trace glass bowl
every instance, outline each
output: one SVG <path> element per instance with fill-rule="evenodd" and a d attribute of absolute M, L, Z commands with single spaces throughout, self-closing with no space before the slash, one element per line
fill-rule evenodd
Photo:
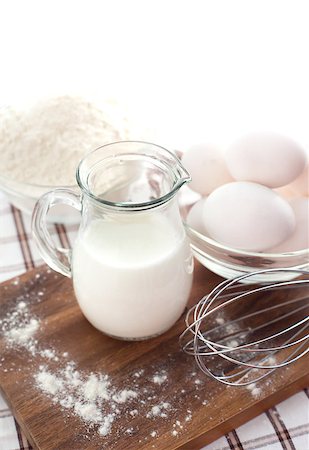
<path fill-rule="evenodd" d="M 0 104 L 0 115 L 1 125 L 5 127 L 5 121 L 15 114 L 16 111 L 26 111 L 44 99 L 68 96 L 80 98 L 90 102 L 95 106 L 103 111 L 117 130 L 121 128 L 121 137 L 127 138 L 136 134 L 140 138 L 147 137 L 156 131 L 146 125 L 146 120 L 139 116 L 137 117 L 129 106 L 121 101 L 98 94 L 93 95 L 91 91 L 81 88 L 78 92 L 72 91 L 63 93 L 62 90 L 46 92 L 43 96 L 35 93 L 26 94 L 22 99 L 16 99 L 11 103 Z M 72 186 L 56 185 L 43 185 L 21 182 L 16 180 L 4 172 L 0 173 L 0 190 L 4 192 L 12 205 L 26 213 L 31 215 L 35 204 L 40 197 L 47 192 L 59 188 L 67 188 L 80 193 L 77 183 Z M 67 206 L 57 205 L 51 209 L 48 215 L 48 221 L 52 223 L 62 223 L 69 224 L 78 222 L 80 217 L 76 210 Z M 105 144 L 111 138 L 107 135 Z M 139 124 L 142 119 L 142 125 Z"/>
<path fill-rule="evenodd" d="M 60 188 L 67 187 L 77 193 L 80 191 L 77 185 L 70 186 L 48 186 L 25 183 L 13 180 L 0 174 L 0 190 L 4 192 L 12 205 L 24 212 L 31 215 L 35 204 L 40 197 L 47 192 L 59 187 Z M 77 223 L 80 219 L 79 213 L 75 210 L 67 206 L 59 205 L 51 209 L 48 216 L 48 221 L 52 223 L 59 223 L 70 224 Z"/>
<path fill-rule="evenodd" d="M 293 252 L 283 253 L 258 253 L 245 251 L 228 247 L 219 243 L 207 236 L 190 227 L 186 222 L 186 217 L 190 207 L 181 208 L 184 223 L 194 256 L 201 264 L 213 272 L 225 278 L 232 278 L 265 269 L 275 269 L 279 268 L 309 270 L 309 248 Z M 287 281 L 298 276 L 292 272 L 272 272 L 255 275 L 250 277 L 250 282 L 262 282 L 260 283 Z"/>

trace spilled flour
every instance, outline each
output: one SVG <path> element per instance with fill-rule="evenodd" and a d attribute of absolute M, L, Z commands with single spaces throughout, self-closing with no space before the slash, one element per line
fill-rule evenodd
<path fill-rule="evenodd" d="M 168 377 L 167 377 L 166 373 L 161 373 L 163 374 L 155 374 L 152 379 L 153 382 L 160 385 L 164 383 L 166 380 L 167 382 Z"/>
<path fill-rule="evenodd" d="M 91 436 L 106 437 L 113 432 L 113 438 L 125 435 L 134 437 L 139 430 L 141 418 L 144 423 L 148 422 L 151 430 L 145 440 L 160 438 L 160 422 L 165 421 L 166 425 L 181 422 L 175 417 L 177 410 L 173 396 L 167 400 L 165 391 L 171 382 L 169 374 L 169 367 L 158 370 L 158 366 L 154 366 L 152 371 L 146 373 L 144 368 L 137 368 L 124 380 L 120 376 L 114 377 L 107 373 L 83 370 L 79 370 L 75 361 L 71 360 L 69 352 L 50 346 L 43 345 L 39 338 L 39 332 L 43 331 L 46 323 L 32 313 L 30 300 L 28 295 L 25 301 L 18 297 L 14 308 L 9 311 L 0 321 L 0 334 L 5 338 L 7 350 L 14 349 L 29 353 L 29 361 L 37 361 L 35 373 L 31 374 L 33 386 L 46 396 L 63 411 L 65 417 L 72 416 L 78 418 L 87 430 L 86 439 L 91 429 Z M 192 415 L 187 413 L 182 419 L 181 427 L 177 426 L 177 437 L 180 432 L 191 419 Z M 35 292 L 35 302 L 39 303 L 44 296 L 44 289 Z M 195 380 L 192 378 L 191 389 L 196 390 Z M 4 365 L 5 357 L 0 359 L 0 370 Z M 124 416 L 127 421 L 126 428 L 123 427 Z M 185 390 L 181 390 L 180 398 L 184 396 Z M 160 391 L 160 397 L 158 393 L 158 386 Z M 9 371 L 5 367 L 4 372 Z"/>
<path fill-rule="evenodd" d="M 19 346 L 27 348 L 30 351 L 35 342 L 34 343 L 33 337 L 39 328 L 39 323 L 38 319 L 30 315 L 27 305 L 24 301 L 20 301 L 15 309 L 11 314 L 7 314 L 1 321 L 0 319 L 0 325 L 4 335 L 8 343 L 13 346 Z"/>
<path fill-rule="evenodd" d="M 255 382 L 250 384 L 245 387 L 250 391 L 252 395 L 256 398 L 260 396 L 262 391 L 261 392 L 261 388 L 257 387 Z"/>
<path fill-rule="evenodd" d="M 76 434 L 84 439 L 97 439 L 100 447 L 110 450 L 118 447 L 116 443 L 123 439 L 133 439 L 137 447 L 142 443 L 149 442 L 149 448 L 156 445 L 156 441 L 168 433 L 176 439 L 189 430 L 195 406 L 208 408 L 211 403 L 207 395 L 207 387 L 208 379 L 195 370 L 195 363 L 185 357 L 181 361 L 183 373 L 181 380 L 175 377 L 175 364 L 180 361 L 171 354 L 167 354 L 157 363 L 132 368 L 132 372 L 125 371 L 125 377 L 118 371 L 112 373 L 102 370 L 81 369 L 70 353 L 60 342 L 58 347 L 56 337 L 53 343 L 40 340 L 47 322 L 32 312 L 40 309 L 32 308 L 44 298 L 43 280 L 36 281 L 41 284 L 40 289 L 35 289 L 28 298 L 17 297 L 15 306 L 0 320 L 0 335 L 5 338 L 6 350 L 0 357 L 0 372 L 22 370 L 9 365 L 6 353 L 11 355 L 13 348 L 17 352 L 28 355 L 29 365 L 29 382 L 50 404 L 55 406 L 55 413 L 62 414 L 64 422 L 70 425 L 69 418 L 74 418 Z M 254 396 L 259 394 L 257 386 L 252 387 L 251 392 Z M 188 403 L 192 404 L 192 410 L 187 408 Z"/>
<path fill-rule="evenodd" d="M 74 361 L 69 361 L 64 368 L 52 373 L 45 365 L 40 366 L 39 370 L 34 376 L 36 384 L 40 389 L 50 397 L 54 404 L 58 404 L 63 408 L 69 410 L 73 415 L 77 416 L 91 427 L 98 426 L 97 430 L 100 435 L 105 436 L 110 432 L 113 422 L 120 413 L 117 405 L 126 403 L 138 397 L 139 393 L 131 389 L 117 389 L 113 386 L 110 378 L 107 374 L 97 373 L 93 373 L 87 374 L 77 370 Z"/>
<path fill-rule="evenodd" d="M 19 345 L 23 345 L 29 342 L 29 341 L 38 329 L 39 328 L 39 324 L 38 320 L 34 319 L 31 319 L 29 323 L 24 325 L 24 327 L 20 328 L 13 328 L 7 331 L 6 336 L 7 339 L 10 343 Z"/>
<path fill-rule="evenodd" d="M 171 404 L 167 402 L 161 402 L 160 404 L 153 406 L 146 416 L 148 418 L 155 417 L 159 416 L 164 418 L 167 417 L 167 411 L 171 408 Z"/>

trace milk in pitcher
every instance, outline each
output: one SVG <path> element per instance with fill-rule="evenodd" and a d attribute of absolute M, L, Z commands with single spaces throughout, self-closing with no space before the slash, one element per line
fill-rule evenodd
<path fill-rule="evenodd" d="M 68 189 L 56 189 L 41 197 L 34 210 L 32 224 L 33 234 L 42 256 L 51 267 L 64 275 L 72 278 L 76 299 L 82 312 L 93 326 L 107 334 L 120 339 L 137 340 L 149 338 L 165 332 L 174 324 L 184 311 L 192 286 L 193 257 L 180 214 L 177 196 L 179 190 L 191 177 L 175 154 L 158 145 L 139 141 L 122 141 L 104 145 L 85 156 L 78 166 L 76 177 L 80 190 L 79 195 Z M 82 213 L 78 236 L 71 250 L 55 246 L 46 226 L 47 214 L 50 208 L 63 203 L 75 208 Z"/>
<path fill-rule="evenodd" d="M 75 293 L 80 306 L 88 320 L 97 328 L 112 336 L 130 339 L 138 339 L 161 334 L 172 326 L 180 316 L 185 308 L 191 287 L 193 266 L 192 257 L 185 233 L 180 239 L 164 215 L 138 214 L 135 218 L 124 217 L 115 221 L 94 221 L 76 242 L 73 251 L 73 280 Z"/>

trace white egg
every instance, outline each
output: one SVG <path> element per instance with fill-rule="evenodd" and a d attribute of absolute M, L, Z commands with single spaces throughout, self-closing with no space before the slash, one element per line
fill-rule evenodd
<path fill-rule="evenodd" d="M 189 226 L 193 229 L 197 231 L 202 234 L 205 234 L 205 229 L 203 221 L 203 211 L 205 200 L 205 198 L 202 198 L 193 205 L 188 213 L 186 221 Z"/>
<path fill-rule="evenodd" d="M 290 201 L 290 204 L 294 212 L 296 220 L 296 226 L 294 231 L 290 237 L 286 240 L 277 246 L 267 252 L 274 253 L 290 252 L 309 248 L 309 198 L 301 197 Z"/>
<path fill-rule="evenodd" d="M 265 250 L 279 244 L 289 237 L 293 232 L 295 228 L 295 217 L 292 208 L 286 201 L 273 191 L 265 186 L 249 182 L 233 182 L 220 187 L 210 194 L 205 201 L 203 212 L 203 220 L 207 234 L 215 240 L 230 247 L 257 252 Z"/>
<path fill-rule="evenodd" d="M 256 182 L 272 188 L 283 186 L 288 184 L 297 178 L 305 168 L 307 161 L 307 156 L 305 151 L 300 145 L 290 138 L 273 133 L 251 133 L 239 139 L 230 146 L 225 153 L 225 157 L 228 169 L 235 180 Z"/>
<path fill-rule="evenodd" d="M 233 180 L 227 169 L 221 150 L 213 144 L 198 144 L 191 147 L 188 151 L 183 154 L 182 161 L 185 167 L 189 172 L 192 178 L 190 185 L 191 189 L 205 196 L 218 187 Z"/>
<path fill-rule="evenodd" d="M 293 182 L 288 185 L 289 187 L 298 193 L 298 195 L 309 196 L 309 163 L 308 163 L 303 171 Z"/>

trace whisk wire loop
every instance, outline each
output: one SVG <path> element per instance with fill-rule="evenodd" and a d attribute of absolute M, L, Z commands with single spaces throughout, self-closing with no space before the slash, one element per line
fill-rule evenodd
<path fill-rule="evenodd" d="M 278 368 L 284 367 L 296 361 L 308 353 L 309 327 L 308 303 L 309 295 L 309 271 L 302 269 L 267 269 L 240 276 L 231 280 L 224 280 L 187 312 L 185 320 L 186 328 L 180 337 L 180 343 L 185 353 L 193 355 L 199 368 L 208 375 L 225 384 L 230 385 L 244 386 L 261 380 Z M 240 284 L 245 280 L 266 272 L 292 273 L 295 277 L 302 276 L 303 278 L 258 285 Z M 290 289 L 295 289 L 297 293 L 290 298 Z"/>

